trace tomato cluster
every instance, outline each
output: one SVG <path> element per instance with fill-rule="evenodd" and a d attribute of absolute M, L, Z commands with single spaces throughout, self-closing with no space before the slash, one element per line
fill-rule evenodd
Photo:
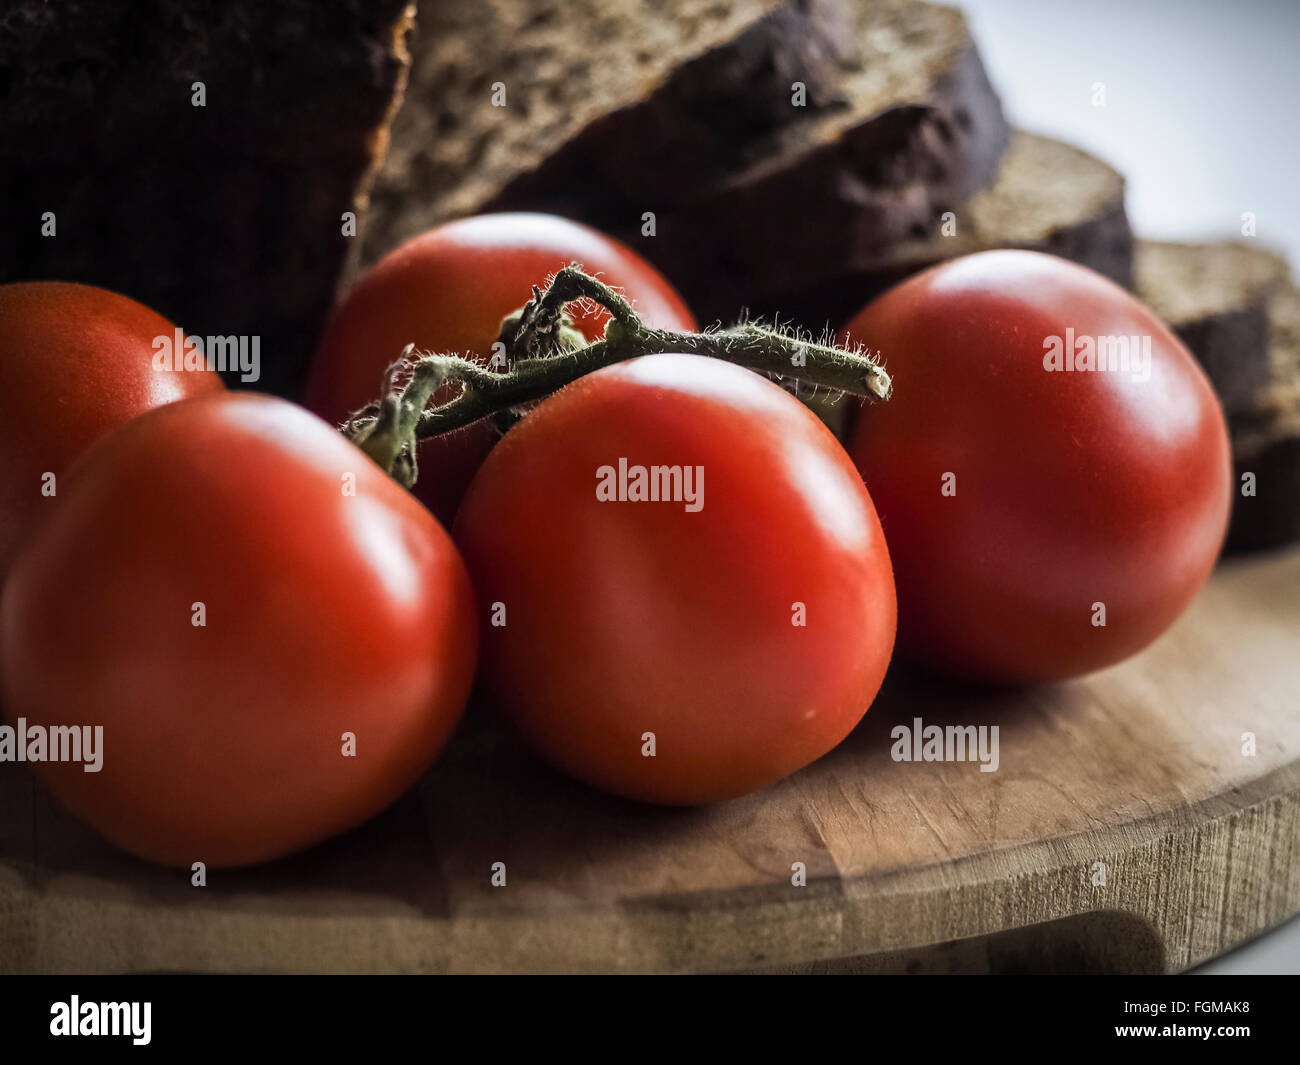
<path fill-rule="evenodd" d="M 103 729 L 103 764 L 45 759 L 34 766 L 69 809 L 128 852 L 173 866 L 254 864 L 309 845 L 369 818 L 411 784 L 446 744 L 475 684 L 547 761 L 589 784 L 637 799 L 686 805 L 738 796 L 781 779 L 829 751 L 852 730 L 880 689 L 895 643 L 922 664 L 989 681 L 1042 681 L 1096 669 L 1133 653 L 1170 625 L 1211 570 L 1227 521 L 1229 464 L 1224 422 L 1206 381 L 1181 345 L 1131 297 L 1084 269 L 1031 253 L 988 253 L 940 266 L 883 295 L 848 325 L 848 337 L 883 353 L 895 380 L 895 399 L 861 410 L 846 447 L 792 394 L 752 371 L 700 355 L 653 354 L 591 372 L 546 398 L 503 436 L 489 421 L 425 442 L 413 496 L 334 427 L 375 397 L 384 369 L 407 344 L 491 363 L 502 320 L 571 260 L 619 288 L 650 325 L 688 331 L 695 323 L 667 282 L 630 250 L 580 225 L 539 215 L 496 215 L 457 222 L 411 241 L 377 264 L 335 310 L 320 343 L 305 410 L 283 399 L 226 391 L 214 373 L 159 368 L 153 356 L 173 325 L 123 297 L 83 286 L 39 283 L 0 287 L 0 581 L 0 673 L 11 730 Z M 1146 374 L 1051 368 L 1043 338 L 1133 338 Z M 604 312 L 579 307 L 573 324 L 591 340 L 604 330 Z"/>

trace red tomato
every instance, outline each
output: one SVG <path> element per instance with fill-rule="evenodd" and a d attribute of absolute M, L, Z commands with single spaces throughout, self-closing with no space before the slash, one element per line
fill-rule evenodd
<path fill-rule="evenodd" d="M 1178 617 L 1211 571 L 1223 539 L 1230 506 L 1230 451 L 1224 419 L 1206 378 L 1182 344 L 1146 308 L 1113 283 L 1082 267 L 1048 255 L 995 250 L 948 262 L 902 283 L 870 304 L 846 327 L 850 338 L 882 352 L 895 384 L 893 399 L 860 412 L 849 446 L 879 509 L 894 563 L 899 595 L 899 650 L 942 670 L 998 682 L 1044 681 L 1084 673 L 1119 661 L 1150 643 Z M 1089 341 L 1107 351 L 1105 370 L 1086 369 L 1087 360 L 1065 362 L 1066 351 L 1085 355 Z M 1132 338 L 1127 365 L 1112 337 Z M 1139 352 L 1149 343 L 1148 380 Z"/>
<path fill-rule="evenodd" d="M 410 342 L 423 352 L 471 354 L 488 364 L 504 318 L 527 303 L 533 285 L 541 285 L 563 266 L 575 261 L 610 285 L 619 287 L 645 321 L 664 329 L 695 330 L 695 320 L 669 284 L 652 266 L 622 244 L 578 223 L 544 214 L 506 213 L 474 217 L 449 223 L 406 242 L 377 263 L 347 295 L 331 317 L 317 351 L 307 392 L 307 406 L 335 424 L 378 396 L 383 371 Z M 496 439 L 490 425 L 483 423 L 424 444 L 419 451 L 420 475 L 416 493 L 443 522 L 450 522 L 468 483 Z M 588 339 L 598 339 L 609 315 L 602 309 L 571 304 L 568 311 Z"/>
<path fill-rule="evenodd" d="M 174 338 L 174 325 L 136 301 L 99 288 L 63 282 L 28 282 L 0 285 L 0 515 L 0 582 L 38 515 L 56 500 L 60 477 L 75 458 L 106 431 L 148 409 L 186 397 L 224 389 L 218 375 L 210 371 L 154 370 L 154 338 Z M 52 496 L 44 479 L 47 472 L 54 475 Z"/>
<path fill-rule="evenodd" d="M 237 866 L 272 859 L 358 824 L 395 799 L 445 744 L 465 703 L 477 654 L 474 609 L 466 570 L 448 536 L 423 507 L 337 432 L 299 407 L 261 395 L 229 393 L 176 403 L 139 417 L 105 438 L 75 466 L 57 507 L 15 563 L 0 613 L 5 715 L 30 726 L 102 726 L 102 768 L 94 773 L 73 762 L 34 764 L 58 799 L 112 842 L 147 859 L 171 865 Z M 345 756 L 348 733 L 355 737 L 355 756 Z"/>
<path fill-rule="evenodd" d="M 503 438 L 470 486 L 454 530 L 480 594 L 484 685 L 541 755 L 577 778 L 617 794 L 663 803 L 694 804 L 737 796 L 773 783 L 838 745 L 862 717 L 882 682 L 894 638 L 895 602 L 889 559 L 871 501 L 842 447 L 808 409 L 772 383 L 734 365 L 692 355 L 658 355 L 618 364 L 583 377 L 546 400 Z M 639 500 L 637 466 L 679 466 L 681 477 L 658 492 L 666 501 Z"/>

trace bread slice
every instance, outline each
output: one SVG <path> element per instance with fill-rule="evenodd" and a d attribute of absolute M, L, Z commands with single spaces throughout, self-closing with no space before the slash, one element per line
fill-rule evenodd
<path fill-rule="evenodd" d="M 993 184 L 953 210 L 950 218 L 933 217 L 924 235 L 885 247 L 854 270 L 836 275 L 811 271 L 804 285 L 788 289 L 727 284 L 725 279 L 671 277 L 700 317 L 734 318 L 741 305 L 762 316 L 791 319 L 814 331 L 840 327 L 878 293 L 906 277 L 947 259 L 993 248 L 1022 248 L 1048 252 L 1084 264 L 1126 286 L 1132 281 L 1133 240 L 1124 209 L 1124 179 L 1112 167 L 1087 153 L 1059 141 L 1021 131 L 1015 131 Z M 647 250 L 652 241 L 637 245 Z"/>
<path fill-rule="evenodd" d="M 1249 407 L 1230 415 L 1236 478 L 1233 512 L 1228 537 L 1229 550 L 1265 549 L 1300 539 L 1300 290 L 1288 284 L 1275 295 L 1270 306 L 1269 380 Z M 1247 475 L 1253 475 L 1252 494 L 1242 494 Z"/>
<path fill-rule="evenodd" d="M 1256 244 L 1230 241 L 1190 244 L 1141 241 L 1135 251 L 1135 292 L 1174 330 L 1202 364 L 1227 412 L 1249 409 L 1272 378 L 1270 363 L 1270 301 L 1289 280 L 1288 266 L 1280 256 Z"/>
<path fill-rule="evenodd" d="M 789 104 L 789 82 L 805 80 L 812 110 L 839 102 L 840 65 L 849 49 L 846 0 L 679 0 L 651 7 L 638 0 L 545 0 L 524 4 L 503 0 L 441 0 L 420 10 L 410 89 L 394 128 L 393 144 L 377 185 L 365 239 L 368 255 L 374 259 L 406 238 L 444 220 L 525 201 L 555 209 L 556 198 L 596 210 L 613 194 L 671 196 L 722 171 L 744 142 L 800 115 Z"/>
<path fill-rule="evenodd" d="M 656 9 L 630 0 L 547 0 L 523 10 L 521 5 L 450 0 L 426 15 L 408 100 L 395 124 L 394 149 L 378 183 L 366 240 L 371 257 L 420 229 L 455 216 L 487 210 L 530 209 L 555 211 L 619 233 L 640 233 L 645 212 L 655 213 L 657 236 L 645 243 L 659 262 L 699 266 L 698 249 L 710 249 L 703 272 L 714 273 L 737 261 L 770 281 L 800 277 L 810 258 L 837 268 L 928 221 L 938 205 L 957 202 L 991 179 L 1007 135 L 1000 108 L 958 11 L 913 0 L 791 0 L 729 4 L 680 0 Z M 517 95 L 504 109 L 490 105 L 492 82 Z M 808 86 L 807 106 L 793 106 L 796 80 Z"/>
<path fill-rule="evenodd" d="M 1226 546 L 1233 551 L 1269 547 L 1300 538 L 1300 291 L 1291 284 L 1286 261 L 1267 248 L 1246 242 L 1182 243 L 1141 241 L 1136 246 L 1134 291 L 1176 331 L 1202 365 L 1224 404 L 1231 434 L 1235 472 L 1233 512 Z"/>
<path fill-rule="evenodd" d="M 349 250 L 343 212 L 361 210 L 407 70 L 405 39 L 414 15 L 408 0 L 281 0 L 273 5 L 236 0 L 214 6 L 206 0 L 159 0 L 142 12 L 140 5 L 21 0 L 7 5 L 0 37 L 0 75 L 5 103 L 0 113 L 0 144 L 4 145 L 4 207 L 0 215 L 0 280 L 48 278 L 86 282 L 128 293 L 196 335 L 257 336 L 263 361 L 260 389 L 291 391 L 299 381 L 319 323 L 323 322 Z M 195 106 L 196 81 L 204 83 L 204 107 Z M 46 212 L 53 215 L 54 234 L 44 232 Z"/>

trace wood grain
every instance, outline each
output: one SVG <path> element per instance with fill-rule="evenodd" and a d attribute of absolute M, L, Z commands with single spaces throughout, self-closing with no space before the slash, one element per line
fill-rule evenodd
<path fill-rule="evenodd" d="M 971 689 L 896 670 L 863 724 L 831 755 L 763 794 L 700 810 L 661 810 L 603 796 L 559 777 L 531 759 L 503 729 L 479 712 L 416 791 L 370 825 L 311 852 L 261 869 L 211 873 L 207 888 L 191 888 L 188 874 L 155 869 L 118 854 L 59 811 L 20 766 L 0 765 L 0 971 L 660 971 L 1182 970 L 1238 944 L 1300 911 L 1300 551 L 1226 562 L 1181 621 L 1147 652 L 1116 668 L 1076 682 L 1030 690 Z M 901 763 L 890 759 L 890 728 L 918 716 L 928 724 L 998 724 L 1001 768 L 982 774 L 974 763 Z M 507 886 L 490 886 L 491 865 L 506 862 Z M 791 885 L 793 862 L 806 863 L 808 886 Z M 1241 753 L 1246 732 L 1256 736 L 1256 755 Z M 1106 885 L 1092 883 L 1097 862 L 1106 865 Z"/>

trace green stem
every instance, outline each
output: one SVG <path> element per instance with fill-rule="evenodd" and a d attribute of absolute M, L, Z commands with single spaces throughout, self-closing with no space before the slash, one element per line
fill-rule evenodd
<path fill-rule="evenodd" d="M 561 366 L 553 357 L 530 358 L 517 363 L 509 374 L 497 374 L 455 356 L 428 356 L 421 363 L 434 363 L 447 379 L 465 383 L 462 393 L 439 407 L 422 412 L 416 434 L 422 439 L 463 427 L 503 409 L 543 398 L 566 384 L 602 367 L 640 356 L 667 353 L 694 354 L 722 359 L 760 372 L 793 377 L 845 393 L 881 399 L 889 396 L 889 378 L 876 364 L 841 349 L 804 342 L 797 344 L 781 334 L 758 326 L 747 325 L 724 331 L 700 334 L 651 329 L 596 342 L 571 353 Z M 810 366 L 816 358 L 816 372 L 807 375 L 793 362 L 797 349 Z"/>
<path fill-rule="evenodd" d="M 546 397 L 568 383 L 605 366 L 647 355 L 679 352 L 716 358 L 781 378 L 789 377 L 838 392 L 882 400 L 889 398 L 892 382 L 882 367 L 865 353 L 813 342 L 785 332 L 750 323 L 703 333 L 678 332 L 647 327 L 622 296 L 572 265 L 559 271 L 545 292 L 534 287 L 532 300 L 519 312 L 504 321 L 501 334 L 511 368 L 501 374 L 459 355 L 427 355 L 417 360 L 406 388 L 395 387 L 396 373 L 413 349 L 409 346 L 385 374 L 383 400 L 354 414 L 343 430 L 378 463 L 406 485 L 414 484 L 416 440 L 450 432 L 514 407 Z M 611 312 L 603 340 L 584 345 L 563 312 L 567 302 L 590 298 Z M 436 389 L 454 381 L 462 386 L 458 395 L 431 409 L 425 408 Z"/>

